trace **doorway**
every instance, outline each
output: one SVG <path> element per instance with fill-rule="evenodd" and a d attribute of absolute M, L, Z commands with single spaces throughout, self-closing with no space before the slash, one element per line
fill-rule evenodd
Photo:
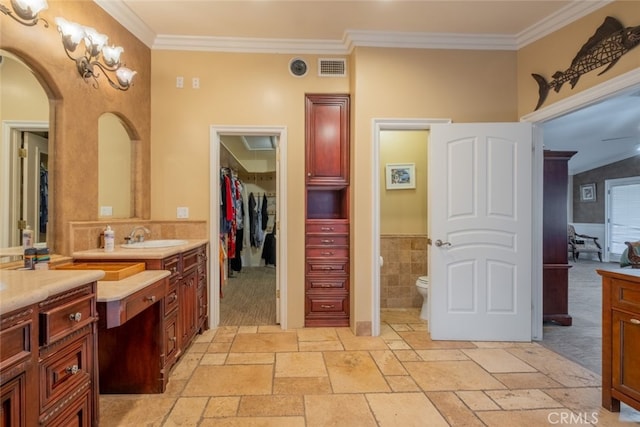
<path fill-rule="evenodd" d="M 210 212 L 210 263 L 211 279 L 210 316 L 212 327 L 227 326 L 280 324 L 282 328 L 286 328 L 286 297 L 286 277 L 283 273 L 286 268 L 286 210 L 280 207 L 286 206 L 286 161 L 286 129 L 281 127 L 233 127 L 211 126 L 210 191 L 211 207 Z M 230 194 L 241 197 L 233 201 L 235 211 L 230 218 L 225 202 Z"/>

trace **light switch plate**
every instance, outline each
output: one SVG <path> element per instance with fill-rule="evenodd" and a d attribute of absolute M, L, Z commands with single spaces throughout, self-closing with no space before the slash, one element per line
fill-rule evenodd
<path fill-rule="evenodd" d="M 184 86 L 184 80 L 183 76 L 177 76 L 176 79 L 176 88 L 183 88 Z"/>
<path fill-rule="evenodd" d="M 100 216 L 112 216 L 113 214 L 112 210 L 113 212 L 112 206 L 101 206 L 100 209 Z"/>
<path fill-rule="evenodd" d="M 177 218 L 180 219 L 185 219 L 189 217 L 189 208 L 187 207 L 178 207 L 177 210 Z"/>

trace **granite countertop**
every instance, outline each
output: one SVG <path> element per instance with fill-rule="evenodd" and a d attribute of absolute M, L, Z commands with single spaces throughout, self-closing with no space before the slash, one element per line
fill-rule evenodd
<path fill-rule="evenodd" d="M 97 288 L 97 302 L 108 302 L 121 300 L 134 293 L 170 275 L 170 272 L 166 270 L 146 270 L 118 281 L 99 281 Z"/>
<path fill-rule="evenodd" d="M 50 296 L 84 284 L 102 279 L 105 275 L 104 271 L 98 270 L 77 271 L 53 270 L 0 270 L 0 313 L 2 314 L 25 307 L 44 300 Z"/>
<path fill-rule="evenodd" d="M 161 259 L 196 248 L 209 242 L 207 239 L 193 239 L 186 240 L 186 244 L 175 246 L 159 248 L 146 248 L 134 249 L 124 248 L 120 245 L 116 245 L 113 252 L 105 252 L 104 249 L 95 249 L 73 252 L 72 257 L 77 260 L 89 259 L 118 260 L 130 259 L 134 260 L 143 259 Z"/>

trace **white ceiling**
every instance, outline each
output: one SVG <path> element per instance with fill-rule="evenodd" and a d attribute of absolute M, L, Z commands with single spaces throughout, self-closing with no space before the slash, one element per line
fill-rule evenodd
<path fill-rule="evenodd" d="M 484 49 L 516 50 L 573 21 L 607 4 L 610 0 L 550 0 L 491 1 L 479 0 L 420 0 L 410 1 L 388 0 L 280 0 L 247 1 L 243 0 L 93 0 L 150 47 L 160 49 L 258 52 L 347 54 L 354 46 L 367 46 Z M 570 173 L 577 173 L 634 155 L 640 146 L 640 87 L 632 92 L 553 120 L 543 125 L 544 143 L 548 149 L 580 151 L 569 163 Z M 575 41 L 576 53 L 592 34 L 585 34 L 585 39 Z M 638 22 L 621 22 L 626 26 L 638 25 Z M 549 75 L 556 70 L 539 70 Z M 640 54 L 640 49 L 629 54 Z M 568 67 L 572 58 L 566 58 Z M 571 90 L 568 86 L 561 90 Z"/>

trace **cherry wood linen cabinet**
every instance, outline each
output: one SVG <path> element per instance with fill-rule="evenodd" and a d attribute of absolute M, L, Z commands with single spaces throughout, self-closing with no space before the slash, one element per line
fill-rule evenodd
<path fill-rule="evenodd" d="M 306 137 L 306 207 L 305 230 L 305 326 L 310 327 L 335 326 L 349 326 L 350 314 L 350 212 L 349 208 L 350 200 L 349 190 L 350 134 L 349 126 L 350 114 L 350 97 L 345 94 L 308 94 L 305 101 Z"/>

